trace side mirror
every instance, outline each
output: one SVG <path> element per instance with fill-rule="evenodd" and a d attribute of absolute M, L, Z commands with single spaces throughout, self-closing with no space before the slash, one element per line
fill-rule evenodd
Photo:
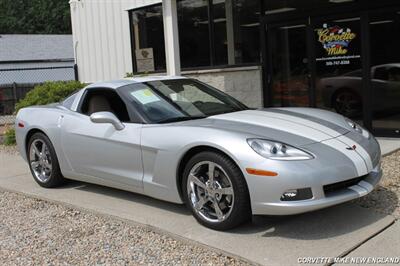
<path fill-rule="evenodd" d="M 115 128 L 116 130 L 120 130 L 124 129 L 125 126 L 122 123 L 113 113 L 109 112 L 95 112 L 97 113 L 92 113 L 90 116 L 90 120 L 94 123 L 108 123 L 112 124 Z"/>

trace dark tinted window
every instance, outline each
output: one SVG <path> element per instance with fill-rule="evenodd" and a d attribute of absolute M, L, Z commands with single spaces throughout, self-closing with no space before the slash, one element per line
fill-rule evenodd
<path fill-rule="evenodd" d="M 258 63 L 260 59 L 259 37 L 260 1 L 256 0 L 225 0 L 211 1 L 212 5 L 210 8 L 211 14 L 208 11 L 208 0 L 182 0 L 178 2 L 178 20 L 181 56 L 181 63 L 184 68 L 217 65 L 233 65 L 247 63 Z M 210 35 L 213 37 L 211 41 Z"/>
<path fill-rule="evenodd" d="M 149 66 L 149 60 L 144 63 L 143 69 L 146 71 L 140 71 L 140 62 L 144 62 L 137 60 L 149 58 L 151 63 L 151 51 L 153 54 L 154 70 L 166 70 L 165 52 L 164 35 L 163 25 L 162 6 L 152 6 L 131 12 L 131 18 L 133 30 L 133 40 L 135 49 L 136 59 L 138 67 L 137 66 L 139 72 L 152 71 Z M 142 50 L 148 48 L 152 50 Z"/>
<path fill-rule="evenodd" d="M 233 20 L 227 20 L 227 12 L 231 12 L 231 8 L 223 1 L 213 1 L 213 16 L 214 38 L 214 43 L 215 65 L 228 65 L 228 46 L 227 33 L 228 27 L 233 26 Z M 231 34 L 233 32 L 233 28 L 229 29 Z M 225 8 L 228 7 L 228 9 Z"/>
<path fill-rule="evenodd" d="M 209 28 L 208 17 L 208 0 L 183 0 L 178 2 L 177 10 L 178 14 L 179 39 L 180 45 L 181 66 L 184 68 L 190 67 L 209 66 L 210 62 Z"/>
<path fill-rule="evenodd" d="M 234 11 L 234 32 L 235 62 L 233 62 L 237 64 L 244 63 L 256 63 L 260 61 L 260 46 L 259 29 L 260 25 L 259 21 L 260 7 L 260 1 L 256 0 L 235 0 Z"/>

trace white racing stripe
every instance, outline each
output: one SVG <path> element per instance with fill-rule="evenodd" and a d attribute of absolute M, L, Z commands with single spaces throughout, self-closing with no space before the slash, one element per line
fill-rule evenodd
<path fill-rule="evenodd" d="M 318 131 L 320 131 L 331 136 L 332 137 L 336 137 L 341 135 L 341 133 L 331 128 L 316 122 L 303 118 L 293 115 L 284 114 L 265 111 L 268 115 L 268 116 L 280 119 L 283 119 L 297 124 L 301 124 L 308 127 L 312 128 Z"/>
<path fill-rule="evenodd" d="M 333 137 L 321 131 L 313 129 L 313 128 L 277 117 L 270 117 L 267 113 L 258 111 L 243 111 L 245 112 L 232 113 L 213 116 L 209 118 L 226 120 L 252 124 L 270 128 L 290 133 L 310 139 L 316 142 L 320 142 Z"/>
<path fill-rule="evenodd" d="M 350 146 L 351 148 L 355 143 L 350 139 L 346 137 L 341 141 L 333 138 L 340 136 L 342 139 L 341 133 L 334 130 L 324 125 L 302 118 L 285 114 L 263 111 L 250 110 L 239 112 L 213 116 L 214 119 L 220 119 L 245 123 L 249 123 L 287 132 L 310 139 L 316 142 L 321 142 L 336 150 L 344 155 L 352 161 L 356 168 L 358 176 L 367 174 L 370 167 L 372 168 L 372 164 L 369 154 L 359 145 L 357 145 L 357 151 L 360 146 L 359 153 L 346 149 Z"/>

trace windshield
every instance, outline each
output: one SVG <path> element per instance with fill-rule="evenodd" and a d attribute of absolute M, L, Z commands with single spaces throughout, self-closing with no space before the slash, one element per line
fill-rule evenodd
<path fill-rule="evenodd" d="M 202 83 L 189 79 L 176 79 L 174 80 L 160 80 L 134 84 L 122 87 L 119 90 L 136 108 L 143 115 L 152 123 L 162 123 L 187 120 L 202 118 L 213 115 L 244 110 L 248 107 L 224 93 L 216 89 Z"/>

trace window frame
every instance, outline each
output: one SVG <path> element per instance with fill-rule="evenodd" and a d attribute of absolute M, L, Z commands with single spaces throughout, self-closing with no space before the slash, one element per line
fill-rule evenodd
<path fill-rule="evenodd" d="M 139 114 L 135 109 L 134 107 L 127 103 L 126 99 L 119 93 L 117 89 L 109 88 L 99 86 L 101 87 L 93 87 L 84 89 L 84 90 L 80 98 L 76 108 L 75 112 L 81 115 L 88 117 L 90 117 L 90 115 L 88 115 L 82 112 L 82 108 L 83 104 L 84 103 L 89 92 L 99 90 L 111 91 L 117 95 L 122 101 L 125 105 L 129 117 L 129 121 L 122 122 L 120 123 L 126 124 L 124 123 L 142 124 L 146 123 L 145 121 Z"/>
<path fill-rule="evenodd" d="M 135 37 L 135 33 L 134 31 L 132 13 L 136 11 L 139 11 L 144 10 L 148 8 L 161 7 L 161 12 L 162 10 L 162 3 L 154 3 L 156 4 L 152 4 L 141 7 L 135 8 L 128 10 L 127 9 L 129 22 L 130 37 L 131 51 L 132 69 L 132 73 L 135 74 L 159 73 L 165 73 L 167 69 L 162 69 L 153 71 L 145 72 L 138 72 L 137 70 L 136 57 L 135 50 L 136 52 Z M 165 51 L 165 43 L 164 45 L 164 53 Z M 163 12 L 162 15 L 163 17 Z"/>
<path fill-rule="evenodd" d="M 191 71 L 213 69 L 225 69 L 242 67 L 257 66 L 262 66 L 262 58 L 261 54 L 263 42 L 262 39 L 262 35 L 260 33 L 260 41 L 259 39 L 260 46 L 259 50 L 260 56 L 258 62 L 240 63 L 230 64 L 223 64 L 221 65 L 215 64 L 216 60 L 215 49 L 215 38 L 213 10 L 213 0 L 207 0 L 208 17 L 209 33 L 209 40 L 210 54 L 209 52 L 210 60 L 210 65 L 206 66 L 192 67 L 185 67 L 180 69 L 183 71 Z M 138 72 L 137 69 L 135 52 L 136 48 L 135 43 L 135 37 L 132 18 L 132 13 L 136 11 L 143 10 L 148 8 L 152 8 L 157 6 L 162 7 L 162 3 L 155 3 L 147 6 L 135 8 L 128 10 L 130 32 L 132 71 L 133 74 L 146 74 L 165 73 L 166 69 L 162 70 L 158 70 L 147 72 Z M 262 31 L 263 12 L 264 12 L 263 0 L 255 0 L 259 2 L 259 16 L 258 16 L 260 32 Z"/>

